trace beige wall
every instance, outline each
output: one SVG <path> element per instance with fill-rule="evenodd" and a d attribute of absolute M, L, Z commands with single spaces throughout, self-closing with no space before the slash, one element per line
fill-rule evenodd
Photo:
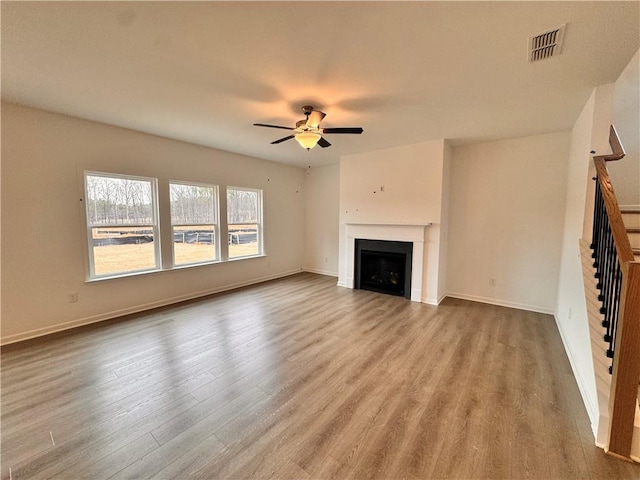
<path fill-rule="evenodd" d="M 339 199 L 339 164 L 329 166 L 308 168 L 305 173 L 305 270 L 338 277 Z"/>
<path fill-rule="evenodd" d="M 2 104 L 2 342 L 8 342 L 134 311 L 299 271 L 303 265 L 304 249 L 304 209 L 303 204 L 304 170 L 279 164 L 68 117 L 8 104 Z M 83 170 L 89 170 L 156 177 L 162 180 L 180 180 L 259 188 L 264 190 L 265 257 L 86 283 L 86 250 L 82 204 L 81 203 Z M 78 292 L 78 303 L 67 303 L 70 292 Z"/>
<path fill-rule="evenodd" d="M 455 147 L 451 164 L 447 278 L 448 294 L 457 297 L 550 313 L 555 310 L 563 225 L 569 137 L 568 131 L 550 134 Z M 495 286 L 491 286 L 490 279 L 495 279 Z"/>
<path fill-rule="evenodd" d="M 613 122 L 617 130 L 627 154 L 622 160 L 615 162 L 609 162 L 608 168 L 617 197 L 621 205 L 630 206 L 640 206 L 640 49 L 631 60 L 616 82 L 614 88 L 613 113 Z"/>
<path fill-rule="evenodd" d="M 360 154 L 342 156 L 340 163 L 340 223 L 385 224 L 420 224 L 440 222 L 441 209 L 443 154 L 444 140 L 428 142 Z"/>

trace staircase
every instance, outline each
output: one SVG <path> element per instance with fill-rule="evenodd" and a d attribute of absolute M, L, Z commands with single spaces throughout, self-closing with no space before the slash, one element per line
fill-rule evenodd
<path fill-rule="evenodd" d="M 635 261 L 640 261 L 640 205 L 632 207 L 628 207 L 621 209 L 622 218 L 628 235 Z"/>
<path fill-rule="evenodd" d="M 625 154 L 614 127 L 611 125 L 609 140 L 613 154 L 593 157 L 597 175 L 594 179 L 596 182 L 592 239 L 589 247 L 594 251 L 588 259 L 585 246 L 581 244 L 586 293 L 600 413 L 598 441 L 610 455 L 630 461 L 640 461 L 640 411 L 639 407 L 640 359 L 640 207 L 620 208 L 606 166 L 606 162 L 620 160 Z M 604 339 L 604 355 L 607 360 L 604 365 L 601 357 Z M 595 280 L 589 279 L 591 272 Z"/>

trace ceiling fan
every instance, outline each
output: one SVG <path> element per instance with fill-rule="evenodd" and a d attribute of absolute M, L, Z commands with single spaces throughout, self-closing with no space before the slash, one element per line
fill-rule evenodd
<path fill-rule="evenodd" d="M 357 127 L 321 128 L 320 123 L 327 114 L 320 111 L 316 110 L 311 106 L 303 106 L 302 110 L 306 118 L 297 122 L 295 128 L 282 126 L 258 123 L 252 124 L 256 126 L 282 129 L 294 131 L 293 134 L 271 142 L 271 144 L 278 144 L 293 138 L 304 148 L 309 150 L 317 144 L 324 149 L 332 145 L 321 135 L 326 134 L 359 134 L 363 133 L 363 128 Z"/>

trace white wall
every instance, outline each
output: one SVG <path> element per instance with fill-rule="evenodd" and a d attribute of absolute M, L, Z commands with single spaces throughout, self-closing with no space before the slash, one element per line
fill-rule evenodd
<path fill-rule="evenodd" d="M 640 205 L 640 75 L 640 49 L 634 56 L 615 83 L 613 107 L 613 122 L 617 130 L 627 154 L 621 161 L 609 162 L 608 168 L 618 200 L 621 205 L 635 206 Z"/>
<path fill-rule="evenodd" d="M 597 156 L 612 152 L 609 145 L 609 129 L 612 122 L 613 106 L 614 84 L 607 84 L 599 86 L 595 90 L 595 96 L 593 110 L 591 135 L 590 144 L 590 152 L 595 151 Z M 593 210 L 595 195 L 595 181 L 588 181 L 587 188 L 584 214 L 583 233 L 583 238 L 589 241 L 591 240 L 593 223 Z M 589 160 L 589 171 L 588 178 L 592 179 L 596 174 L 594 162 Z"/>
<path fill-rule="evenodd" d="M 340 161 L 340 222 L 345 223 L 418 225 L 431 222 L 440 223 L 442 192 L 442 176 L 444 140 L 427 142 L 360 154 L 343 156 Z"/>
<path fill-rule="evenodd" d="M 448 266 L 447 262 L 448 256 L 449 213 L 450 207 L 450 189 L 451 163 L 453 151 L 450 145 L 446 141 L 444 147 L 442 188 L 440 242 L 438 282 L 438 287 L 437 292 L 438 304 L 445 297 L 448 289 L 447 282 L 447 274 Z"/>
<path fill-rule="evenodd" d="M 305 181 L 305 254 L 304 269 L 309 271 L 338 277 L 339 199 L 339 177 L 340 173 L 339 164 L 327 166 L 310 168 L 306 170 Z"/>
<path fill-rule="evenodd" d="M 555 314 L 556 322 L 585 404 L 594 432 L 597 430 L 599 410 L 592 355 L 580 253 L 579 241 L 583 236 L 583 219 L 587 195 L 587 187 L 590 183 L 590 169 L 593 131 L 596 95 L 595 89 L 572 129 L 567 182 L 561 259 L 558 292 L 558 300 Z"/>
<path fill-rule="evenodd" d="M 389 225 L 423 225 L 432 223 L 425 235 L 422 300 L 435 305 L 438 301 L 440 250 L 440 227 L 443 197 L 444 139 L 343 157 L 340 161 L 339 218 L 340 226 L 339 257 L 339 284 L 346 285 L 347 271 L 353 265 L 347 265 L 346 242 L 346 223 Z"/>
<path fill-rule="evenodd" d="M 2 342 L 8 342 L 187 298 L 298 271 L 303 266 L 304 248 L 304 209 L 303 204 L 304 170 L 279 164 L 86 121 L 3 103 L 2 111 Z M 87 247 L 83 240 L 82 176 L 84 169 L 170 179 L 259 188 L 264 190 L 265 257 L 154 273 L 125 278 L 85 283 Z M 79 303 L 67 303 L 69 292 L 79 292 Z"/>
<path fill-rule="evenodd" d="M 563 226 L 567 164 L 570 137 L 568 131 L 543 135 L 455 147 L 451 164 L 447 281 L 449 295 L 462 298 L 549 313 L 555 311 Z M 490 285 L 490 278 L 495 279 L 495 286 Z"/>

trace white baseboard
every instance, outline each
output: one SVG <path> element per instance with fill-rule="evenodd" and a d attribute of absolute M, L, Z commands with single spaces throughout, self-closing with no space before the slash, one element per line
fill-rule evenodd
<path fill-rule="evenodd" d="M 123 316 L 173 304 L 231 290 L 280 278 L 300 273 L 300 269 L 288 271 L 233 284 L 226 285 L 152 302 L 103 313 L 79 319 L 4 337 L 0 338 L 0 345 L 6 345 L 42 336 L 67 330 L 78 327 L 108 320 Z"/>
<path fill-rule="evenodd" d="M 620 209 L 629 210 L 640 211 L 640 205 L 619 205 Z"/>
<path fill-rule="evenodd" d="M 449 297 L 489 304 L 494 305 L 512 308 L 546 314 L 553 315 L 555 310 L 546 307 L 524 304 L 496 299 L 465 294 L 453 292 L 447 292 L 442 298 Z"/>
<path fill-rule="evenodd" d="M 568 358 L 582 398 L 591 423 L 592 432 L 594 436 L 594 442 L 596 442 L 598 437 L 599 412 L 598 405 L 598 399 L 591 396 L 584 380 L 584 376 L 582 372 L 574 358 L 572 350 L 568 346 L 566 339 L 566 335 L 556 315 L 554 314 L 554 319 L 560 335 L 566 354 Z"/>
<path fill-rule="evenodd" d="M 338 277 L 338 273 L 337 272 L 321 270 L 317 269 L 307 268 L 303 268 L 303 271 L 322 275 L 334 277 Z"/>
<path fill-rule="evenodd" d="M 439 298 L 423 297 L 422 299 L 422 303 L 429 304 L 429 305 L 438 306 L 447 296 L 447 294 L 443 294 L 438 297 Z"/>
<path fill-rule="evenodd" d="M 421 293 L 422 293 L 420 289 L 411 289 L 410 294 L 410 300 L 414 302 L 422 303 L 424 301 L 421 297 Z"/>

